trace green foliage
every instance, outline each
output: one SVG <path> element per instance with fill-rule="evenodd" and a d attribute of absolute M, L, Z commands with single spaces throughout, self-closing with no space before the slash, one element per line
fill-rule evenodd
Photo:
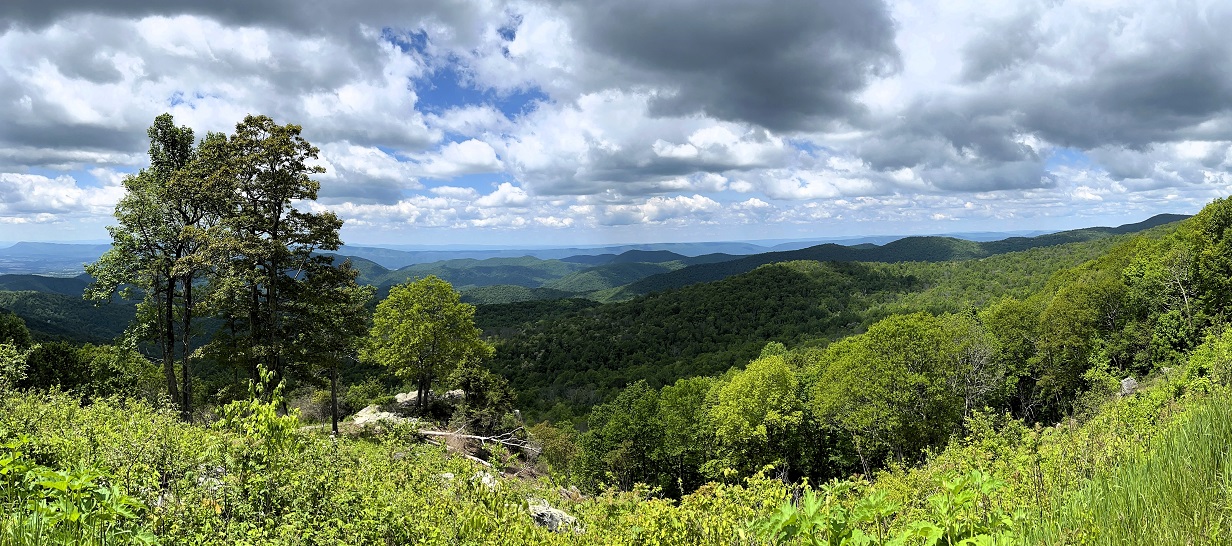
<path fill-rule="evenodd" d="M 433 380 L 447 376 L 460 365 L 477 362 L 492 355 L 493 349 L 479 337 L 481 332 L 474 325 L 474 306 L 462 303 L 459 294 L 446 282 L 434 276 L 429 277 L 393 287 L 387 298 L 377 305 L 372 327 L 360 352 L 365 360 L 385 365 L 401 378 L 417 381 L 419 391 L 419 403 L 422 410 L 431 391 Z"/>
<path fill-rule="evenodd" d="M 580 412 L 613 396 L 618 389 L 644 379 L 652 386 L 663 386 L 685 377 L 717 374 L 755 358 L 767 342 L 797 343 L 849 333 L 860 326 L 861 318 L 857 311 L 877 300 L 912 287 L 914 278 L 884 274 L 864 264 L 822 264 L 814 262 L 795 262 L 768 266 L 709 285 L 696 285 L 631 301 L 580 310 L 524 326 L 511 336 L 497 341 L 493 369 L 509 378 L 528 412 L 545 411 L 560 401 Z"/>
<path fill-rule="evenodd" d="M 679 380 L 660 389 L 657 422 L 662 428 L 662 440 L 652 453 L 652 457 L 657 461 L 665 493 L 675 499 L 707 482 L 703 468 L 710 459 L 716 456 L 717 441 L 712 425 L 707 416 L 709 394 L 716 384 L 716 380 L 706 377 L 696 377 Z"/>
<path fill-rule="evenodd" d="M 27 372 L 27 361 L 29 353 L 28 349 L 24 350 L 11 343 L 0 343 L 0 395 L 14 388 L 25 380 Z"/>
<path fill-rule="evenodd" d="M 1224 385 L 1232 385 L 1232 327 L 1218 334 L 1210 334 L 1205 342 L 1196 348 L 1189 357 L 1188 364 L 1190 372 L 1199 375 L 1209 377 L 1213 382 Z"/>
<path fill-rule="evenodd" d="M 557 426 L 545 421 L 527 428 L 532 440 L 537 443 L 539 451 L 538 459 L 544 462 L 554 479 L 566 484 L 572 483 L 572 474 L 571 469 L 575 458 L 578 452 L 577 443 L 577 432 L 571 423 L 565 422 Z"/>
<path fill-rule="evenodd" d="M 375 379 L 370 378 L 362 382 L 348 386 L 345 392 L 340 395 L 341 401 L 341 409 L 344 413 L 351 414 L 371 404 L 374 400 L 387 394 L 387 388 Z"/>
<path fill-rule="evenodd" d="M 0 432 L 0 508 L 0 544 L 13 545 L 71 544 L 76 545 L 153 544 L 156 540 L 140 516 L 146 512 L 146 506 L 113 481 L 117 478 L 96 467 L 81 466 L 68 470 L 51 468 L 32 462 L 24 451 L 30 440 L 24 436 L 10 437 Z"/>
<path fill-rule="evenodd" d="M 1052 515 L 1031 521 L 1032 541 L 1047 543 L 1120 544 L 1223 544 L 1232 536 L 1232 519 L 1228 515 L 1232 501 L 1226 485 L 1232 480 L 1232 459 L 1226 447 L 1232 440 L 1232 416 L 1227 392 L 1198 403 L 1163 429 L 1147 451 L 1099 475 L 1059 503 Z"/>
<path fill-rule="evenodd" d="M 586 293 L 615 288 L 625 285 L 650 276 L 678 269 L 685 265 L 679 262 L 650 263 L 630 262 L 620 262 L 607 264 L 579 271 L 545 284 L 547 288 L 574 293 Z"/>
<path fill-rule="evenodd" d="M 714 431 L 718 443 L 720 458 L 711 464 L 713 476 L 718 477 L 718 468 L 734 468 L 740 470 L 742 475 L 749 475 L 768 465 L 782 467 L 790 463 L 807 467 L 812 461 L 801 455 L 800 443 L 808 437 L 804 433 L 806 419 L 800 390 L 801 386 L 794 369 L 780 356 L 769 356 L 753 362 L 726 382 L 715 387 L 715 404 L 708 409 L 707 417 Z"/>
<path fill-rule="evenodd" d="M 636 483 L 655 483 L 659 473 L 652 450 L 662 442 L 662 428 L 658 421 L 658 393 L 642 381 L 625 389 L 611 402 L 595 408 L 587 422 L 589 429 L 579 439 L 580 453 L 576 461 L 576 473 L 583 488 L 592 491 L 597 491 L 608 485 L 628 490 Z"/>
<path fill-rule="evenodd" d="M 0 343 L 10 344 L 19 349 L 23 350 L 28 348 L 34 343 L 31 334 L 24 321 L 18 315 L 5 311 L 0 311 Z"/>
<path fill-rule="evenodd" d="M 735 539 L 748 542 L 748 522 L 764 517 L 788 496 L 783 483 L 755 478 L 741 485 L 707 485 L 677 502 L 648 498 L 645 490 L 626 493 L 609 492 L 589 499 L 564 494 L 548 483 L 483 475 L 487 470 L 464 459 L 447 456 L 442 449 L 418 444 L 411 435 L 391 434 L 372 440 L 330 437 L 300 431 L 294 416 L 278 416 L 276 398 L 229 405 L 218 425 L 207 428 L 177 422 L 175 413 L 144 404 L 103 398 L 86 407 L 63 395 L 8 394 L 0 397 L 0 428 L 29 436 L 22 460 L 52 468 L 109 468 L 107 481 L 150 509 L 131 508 L 137 519 L 121 519 L 133 529 L 147 528 L 163 544 L 347 544 L 370 545 L 403 544 L 726 544 Z M 533 523 L 527 506 L 542 499 L 578 518 L 577 530 L 555 533 Z M 0 496 L 15 490 L 4 486 Z"/>
<path fill-rule="evenodd" d="M 798 503 L 784 503 L 774 515 L 755 524 L 754 528 L 759 535 L 773 544 L 802 542 L 807 544 L 840 546 L 873 545 L 895 546 L 920 544 L 931 546 L 940 544 L 972 546 L 1018 544 L 1017 529 L 1026 515 L 1021 511 L 1011 514 L 994 508 L 989 500 L 1004 484 L 978 471 L 943 479 L 939 482 L 940 491 L 926 498 L 931 510 L 923 519 L 907 522 L 893 521 L 894 532 L 891 527 L 893 517 L 900 507 L 885 493 L 860 482 L 834 481 L 815 490 L 806 487 Z"/>
<path fill-rule="evenodd" d="M 27 368 L 25 380 L 20 384 L 23 388 L 41 388 L 58 387 L 64 390 L 76 390 L 88 384 L 91 378 L 91 371 L 88 366 L 80 357 L 76 346 L 67 342 L 52 342 L 39 345 L 31 351 L 27 359 Z"/>
<path fill-rule="evenodd" d="M 493 285 L 489 286 L 471 287 L 461 289 L 462 301 L 476 305 L 495 305 L 525 302 L 549 301 L 553 302 L 577 296 L 573 293 L 542 287 L 534 288 L 512 285 Z"/>
<path fill-rule="evenodd" d="M 541 321 L 550 320 L 563 316 L 569 316 L 583 310 L 600 306 L 598 302 L 576 298 L 558 299 L 486 304 L 476 303 L 475 321 L 477 326 L 488 336 L 506 337 L 523 332 L 528 327 Z M 467 298 L 464 293 L 463 300 Z"/>
<path fill-rule="evenodd" d="M 830 346 L 822 356 L 820 376 L 814 388 L 813 399 L 814 411 L 834 423 L 854 439 L 866 468 L 889 452 L 897 460 L 910 459 L 927 447 L 940 445 L 961 423 L 963 403 L 957 390 L 951 387 L 961 371 L 955 366 L 957 345 L 941 319 L 922 313 L 911 315 L 893 316 L 874 325 L 864 334 L 845 339 Z"/>
<path fill-rule="evenodd" d="M 87 399 L 114 395 L 151 400 L 157 399 L 162 391 L 157 367 L 134 349 L 119 345 L 91 345 L 77 346 L 67 342 L 51 342 L 34 346 L 25 353 L 22 378 L 17 382 L 17 386 L 24 388 L 46 389 L 53 388 L 72 392 Z"/>
<path fill-rule="evenodd" d="M 463 391 L 465 396 L 463 404 L 458 410 L 458 415 L 480 433 L 485 433 L 497 430 L 506 416 L 514 409 L 515 395 L 510 389 L 506 379 L 489 371 L 472 360 L 461 364 L 450 375 L 446 382 Z"/>
<path fill-rule="evenodd" d="M 126 325 L 132 322 L 136 309 L 131 305 L 118 304 L 97 306 L 76 296 L 30 291 L 0 291 L 0 308 L 7 309 L 25 323 L 33 341 L 69 341 L 79 343 L 110 343 L 124 333 Z"/>

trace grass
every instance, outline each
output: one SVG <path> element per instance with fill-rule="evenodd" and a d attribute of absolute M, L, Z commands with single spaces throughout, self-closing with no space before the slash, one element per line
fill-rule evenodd
<path fill-rule="evenodd" d="M 1041 544 L 1090 544 L 1094 545 L 1225 544 L 1232 540 L 1232 498 L 1229 494 L 1232 478 L 1232 396 L 1220 395 L 1201 401 L 1170 425 L 1144 454 L 1094 479 L 1070 496 L 1053 511 L 1052 517 L 1038 520 L 1028 534 L 1031 542 Z"/>

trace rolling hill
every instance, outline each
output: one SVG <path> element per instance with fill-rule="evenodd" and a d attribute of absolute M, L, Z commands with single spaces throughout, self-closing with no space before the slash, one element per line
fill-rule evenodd
<path fill-rule="evenodd" d="M 768 252 L 715 263 L 695 265 L 641 279 L 612 292 L 608 297 L 612 302 L 702 282 L 711 282 L 750 271 L 765 264 L 798 260 L 823 261 L 898 262 L 939 262 L 980 258 L 1011 252 L 1092 240 L 1141 231 L 1187 218 L 1183 215 L 1161 214 L 1141 222 L 1115 227 L 1094 227 L 1030 237 L 1014 237 L 997 241 L 978 242 L 948 237 L 923 236 L 902 238 L 880 246 L 868 244 L 855 246 L 846 246 L 830 243 L 792 251 Z"/>

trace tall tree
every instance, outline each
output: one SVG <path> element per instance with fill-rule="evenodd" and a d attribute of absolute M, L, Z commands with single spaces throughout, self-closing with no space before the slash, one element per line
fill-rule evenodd
<path fill-rule="evenodd" d="M 314 373 L 325 372 L 330 386 L 331 423 L 333 433 L 338 434 L 338 371 L 342 363 L 355 360 L 359 343 L 367 330 L 370 317 L 367 306 L 375 291 L 374 287 L 357 285 L 358 270 L 348 260 L 339 266 L 318 269 L 306 278 L 304 296 L 291 303 L 300 308 L 293 316 L 293 329 L 297 336 L 295 360 L 309 365 Z"/>
<path fill-rule="evenodd" d="M 246 116 L 226 144 L 226 161 L 216 167 L 213 175 L 223 181 L 217 185 L 230 188 L 232 199 L 211 242 L 211 252 L 218 269 L 210 302 L 236 334 L 232 337 L 238 361 L 255 380 L 260 367 L 271 371 L 274 383 L 284 380 L 297 338 L 293 329 L 296 314 L 305 308 L 292 302 L 309 296 L 306 280 L 330 268 L 332 259 L 317 252 L 323 250 L 336 250 L 341 244 L 338 232 L 343 222 L 331 212 L 313 213 L 296 208 L 297 202 L 316 199 L 320 184 L 310 177 L 325 170 L 315 163 L 319 151 L 301 136 L 302 127 L 293 124 L 279 125 L 267 116 Z"/>
<path fill-rule="evenodd" d="M 151 166 L 124 180 L 125 195 L 116 205 L 115 216 L 119 224 L 108 228 L 113 240 L 112 247 L 96 262 L 87 266 L 87 272 L 96 280 L 87 291 L 86 297 L 102 300 L 110 299 L 122 287 L 136 287 L 143 298 L 142 309 L 131 331 L 139 337 L 155 339 L 159 348 L 168 392 L 186 413 L 190 410 L 188 398 L 181 398 L 175 375 L 177 306 L 185 301 L 177 298 L 179 287 L 191 285 L 196 272 L 177 268 L 178 263 L 200 246 L 185 236 L 198 217 L 186 196 L 178 194 L 172 181 L 195 156 L 193 130 L 185 126 L 176 127 L 171 114 L 162 114 L 147 131 L 150 141 L 149 155 Z M 185 359 L 182 364 L 187 370 L 188 342 L 185 338 L 181 356 Z M 185 325 L 191 320 L 191 314 L 181 310 Z M 126 289 L 122 295 L 132 298 L 135 292 Z M 189 337 L 188 328 L 181 335 Z"/>
<path fill-rule="evenodd" d="M 490 357 L 495 350 L 480 338 L 480 330 L 474 326 L 474 306 L 461 302 L 460 295 L 449 283 L 435 276 L 428 277 L 393 287 L 388 297 L 377 305 L 372 327 L 361 350 L 361 358 L 388 366 L 401 378 L 417 381 L 419 410 L 423 410 L 435 379 L 446 376 L 459 365 Z"/>

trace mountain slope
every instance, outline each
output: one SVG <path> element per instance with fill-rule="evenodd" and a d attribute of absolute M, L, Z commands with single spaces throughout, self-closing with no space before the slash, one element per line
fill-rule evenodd
<path fill-rule="evenodd" d="M 609 301 L 619 301 L 645 294 L 681 287 L 700 282 L 711 282 L 750 271 L 764 264 L 795 260 L 885 262 L 937 262 L 974 259 L 1012 252 L 1105 238 L 1120 234 L 1134 233 L 1187 218 L 1182 215 L 1160 214 L 1142 222 L 1115 227 L 1098 227 L 1067 231 L 1033 237 L 1014 237 L 998 241 L 976 242 L 948 237 L 925 236 L 904 238 L 880 246 L 872 245 L 846 246 L 830 243 L 793 251 L 769 252 L 717 263 L 695 265 L 645 278 L 614 291 L 609 297 Z"/>
<path fill-rule="evenodd" d="M 80 297 L 91 281 L 89 276 L 84 274 L 76 277 L 51 277 L 42 275 L 24 274 L 0 274 L 0 291 L 32 291 Z"/>
<path fill-rule="evenodd" d="M 109 343 L 122 334 L 135 315 L 135 304 L 121 301 L 99 305 L 84 300 L 80 294 L 75 296 L 31 291 L 0 291 L 0 309 L 8 310 L 23 319 L 36 340 L 67 340 L 76 342 Z"/>
<path fill-rule="evenodd" d="M 769 264 L 717 281 L 697 284 L 562 314 L 523 312 L 527 322 L 517 327 L 504 322 L 498 333 L 493 369 L 504 375 L 518 391 L 519 404 L 530 413 L 551 411 L 558 416 L 582 412 L 639 379 L 658 387 L 681 378 L 718 373 L 749 362 L 771 340 L 791 346 L 824 345 L 830 340 L 861 331 L 866 325 L 888 315 L 927 311 L 936 313 L 955 312 L 1005 296 L 1024 297 L 1043 288 L 1053 274 L 1106 254 L 1110 248 L 1137 235 L 1119 235 L 1066 245 L 1042 247 L 980 259 L 939 262 L 920 261 L 891 263 L 794 261 Z M 502 306 L 481 306 L 475 316 L 483 322 L 487 316 L 517 316 Z M 1168 233 L 1168 227 L 1152 231 L 1152 237 Z M 563 414 L 551 409 L 563 403 Z"/>

